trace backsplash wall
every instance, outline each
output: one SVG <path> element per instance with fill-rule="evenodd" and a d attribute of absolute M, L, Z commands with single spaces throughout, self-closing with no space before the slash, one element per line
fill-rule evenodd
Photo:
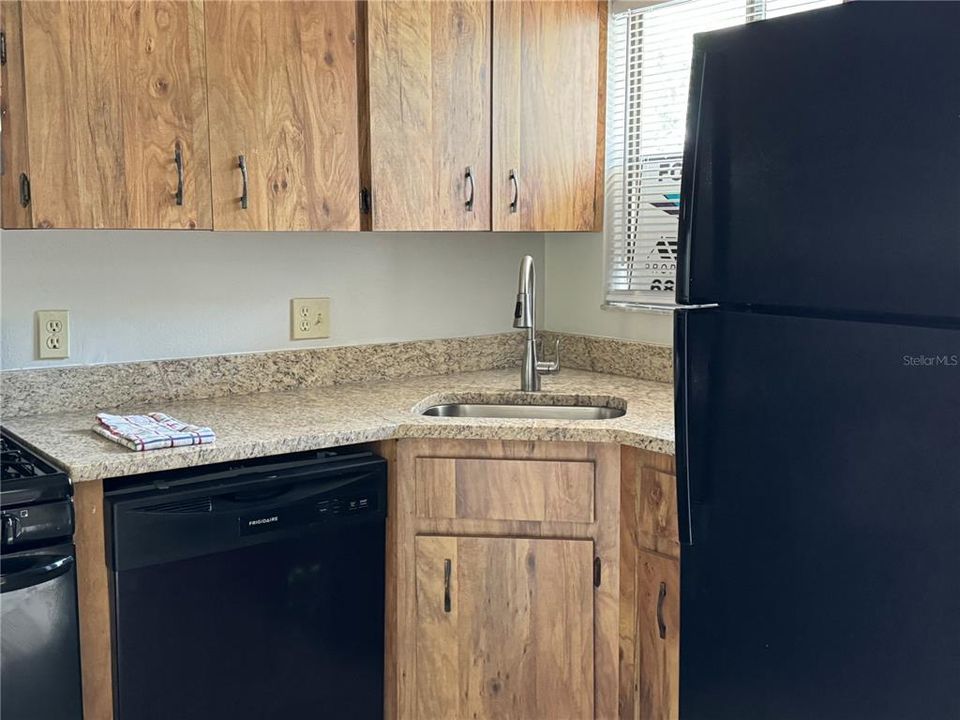
<path fill-rule="evenodd" d="M 33 231 L 3 231 L 0 241 L 0 302 L 2 309 L 0 368 L 9 369 L 122 362 L 271 350 L 480 335 L 510 331 L 519 260 L 524 253 L 533 255 L 539 268 L 544 268 L 544 235 L 515 233 L 218 233 L 162 231 Z M 331 297 L 331 336 L 328 340 L 290 341 L 290 299 L 296 297 Z M 35 311 L 39 309 L 69 309 L 71 358 L 59 361 L 36 360 Z"/>

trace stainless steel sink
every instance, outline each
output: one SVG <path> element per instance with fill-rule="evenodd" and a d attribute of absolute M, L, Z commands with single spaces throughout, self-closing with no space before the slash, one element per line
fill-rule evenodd
<path fill-rule="evenodd" d="M 625 414 L 625 410 L 620 408 L 601 406 L 530 405 L 506 404 L 452 403 L 430 406 L 422 414 L 427 416 L 448 417 L 551 419 L 556 420 L 602 420 L 620 417 Z"/>

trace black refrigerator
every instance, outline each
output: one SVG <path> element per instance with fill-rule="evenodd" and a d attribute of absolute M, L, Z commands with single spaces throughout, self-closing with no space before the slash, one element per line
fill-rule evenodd
<path fill-rule="evenodd" d="M 960 3 L 859 2 L 696 36 L 682 180 L 678 283 L 675 335 L 678 494 L 681 538 L 680 720 L 955 720 L 960 719 Z"/>

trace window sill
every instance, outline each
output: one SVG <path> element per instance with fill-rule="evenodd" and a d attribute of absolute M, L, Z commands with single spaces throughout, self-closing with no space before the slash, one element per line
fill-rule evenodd
<path fill-rule="evenodd" d="M 643 312 L 657 314 L 671 314 L 674 310 L 688 307 L 671 303 L 620 303 L 606 302 L 601 305 L 601 310 L 616 312 Z"/>

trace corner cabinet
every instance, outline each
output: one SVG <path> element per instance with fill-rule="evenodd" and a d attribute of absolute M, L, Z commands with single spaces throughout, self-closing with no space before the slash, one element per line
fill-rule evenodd
<path fill-rule="evenodd" d="M 594 0 L 543 2 L 539 0 L 493 0 L 494 17 L 493 68 L 493 229 L 523 231 L 598 231 L 602 229 L 607 3 Z"/>
<path fill-rule="evenodd" d="M 21 151 L 13 158 L 16 166 L 4 168 L 4 185 L 14 184 L 17 199 L 24 211 L 13 216 L 7 203 L 4 222 L 7 227 L 72 228 L 211 228 L 203 8 L 199 1 L 77 2 L 19 2 L 3 1 L 4 22 L 19 15 L 20 28 L 4 28 L 7 54 L 23 72 L 22 83 L 12 82 L 22 116 L 9 118 L 18 133 Z"/>
<path fill-rule="evenodd" d="M 618 565 L 619 447 L 611 445 L 445 440 L 400 440 L 397 447 L 396 490 L 390 519 L 388 613 L 388 717 L 413 718 L 612 718 L 617 716 L 619 585 Z"/>
<path fill-rule="evenodd" d="M 357 7 L 349 2 L 206 0 L 206 57 L 209 93 L 214 228 L 229 230 L 360 230 L 356 23 Z"/>
<path fill-rule="evenodd" d="M 620 720 L 677 720 L 679 716 L 679 683 L 680 549 L 677 520 L 676 474 L 674 457 L 625 446 L 621 455 L 621 545 Z"/>

